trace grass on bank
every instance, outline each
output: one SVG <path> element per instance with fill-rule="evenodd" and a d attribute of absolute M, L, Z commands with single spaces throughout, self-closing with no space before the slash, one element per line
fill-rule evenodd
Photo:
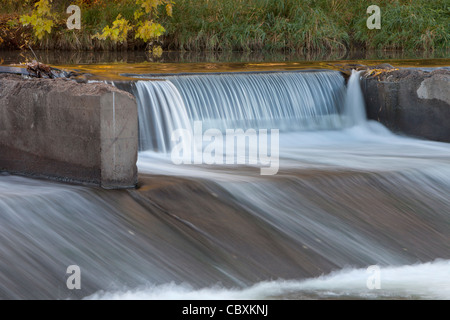
<path fill-rule="evenodd" d="M 344 51 L 354 49 L 377 49 L 426 50 L 445 49 L 449 48 L 450 20 L 450 2 L 446 0 L 380 0 L 371 2 L 356 0 L 177 0 L 173 9 L 173 17 L 161 16 L 159 22 L 168 30 L 161 39 L 165 50 L 212 51 L 242 51 L 246 52 L 263 50 L 296 52 L 315 51 Z M 112 23 L 119 13 L 128 20 L 132 20 L 137 6 L 134 0 L 79 0 L 75 1 L 61 0 L 53 0 L 53 10 L 57 17 L 56 26 L 52 34 L 39 41 L 34 40 L 36 46 L 42 49 L 104 50 L 124 48 L 120 44 L 92 39 L 93 35 Z M 2 0 L 0 11 L 3 15 L 14 13 L 12 20 L 17 19 L 18 15 L 29 13 L 34 0 L 28 0 L 28 3 L 9 0 Z M 82 12 L 82 31 L 66 30 L 65 23 L 67 16 L 65 10 L 71 2 L 80 5 Z M 30 30 L 12 22 L 5 22 L 0 18 L 1 30 L 0 37 L 6 42 L 8 30 L 16 37 L 33 40 Z M 369 4 L 377 4 L 381 10 L 381 30 L 369 30 L 366 25 L 366 21 L 369 16 L 366 11 Z M 130 33 L 126 48 L 131 49 L 145 48 L 145 44 L 134 39 L 134 34 Z"/>

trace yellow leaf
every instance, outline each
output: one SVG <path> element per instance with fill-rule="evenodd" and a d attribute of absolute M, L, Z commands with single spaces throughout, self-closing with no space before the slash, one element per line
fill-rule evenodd
<path fill-rule="evenodd" d="M 172 16 L 172 4 L 167 4 L 166 7 L 166 11 L 168 16 Z"/>

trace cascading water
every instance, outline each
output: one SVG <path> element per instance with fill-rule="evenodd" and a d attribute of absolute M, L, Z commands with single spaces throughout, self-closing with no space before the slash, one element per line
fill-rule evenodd
<path fill-rule="evenodd" d="M 325 72 L 298 72 L 251 74 L 236 74 L 176 76 L 168 76 L 165 81 L 137 81 L 135 94 L 138 98 L 141 150 L 151 150 L 164 153 L 171 150 L 170 138 L 174 129 L 191 129 L 194 121 L 202 121 L 204 129 L 214 128 L 224 131 L 229 128 L 249 129 L 274 128 L 284 131 L 331 129 L 343 128 L 345 121 L 345 115 L 342 111 L 345 98 L 345 86 L 343 77 L 337 72 L 327 71 Z"/>
<path fill-rule="evenodd" d="M 330 263 L 333 270 L 343 270 L 326 278 L 303 281 L 260 283 L 241 291 L 204 289 L 182 286 L 166 286 L 144 287 L 134 293 L 122 292 L 106 294 L 104 298 L 119 297 L 153 297 L 157 294 L 187 297 L 247 298 L 288 297 L 292 298 L 333 296 L 338 297 L 396 298 L 400 297 L 439 298 L 450 298 L 450 292 L 438 285 L 439 281 L 449 287 L 446 268 L 450 260 L 419 264 L 438 258 L 448 259 L 450 229 L 439 227 L 440 222 L 449 225 L 450 200 L 446 196 L 450 190 L 450 145 L 395 136 L 378 123 L 366 119 L 364 101 L 360 85 L 360 72 L 353 71 L 346 87 L 341 76 L 334 72 L 239 76 L 175 76 L 166 78 L 176 86 L 183 99 L 190 120 L 201 120 L 219 128 L 256 127 L 280 128 L 280 151 L 281 177 L 259 177 L 243 168 L 224 172 L 213 167 L 175 166 L 145 152 L 140 153 L 139 167 L 142 172 L 199 178 L 214 181 L 230 194 L 258 224 L 269 226 L 271 239 L 278 245 L 278 232 L 290 248 L 299 256 L 313 254 L 308 258 L 314 261 L 311 266 L 303 260 L 298 267 L 306 271 L 318 266 L 322 274 Z M 367 270 L 349 267 L 369 265 L 383 266 L 385 290 L 371 291 L 366 287 Z M 279 269 L 284 252 L 276 257 L 268 255 L 268 260 L 280 259 Z M 266 110 L 272 111 L 270 121 L 266 121 Z M 427 288 L 427 283 L 434 283 L 437 287 Z M 436 236 L 441 240 L 429 240 Z M 275 86 L 276 92 L 270 90 Z"/>
<path fill-rule="evenodd" d="M 165 153 L 170 151 L 170 134 L 176 129 L 191 129 L 190 123 L 183 100 L 178 91 L 170 81 L 150 81 L 144 82 L 140 81 L 136 83 L 136 92 L 139 114 L 139 150 L 153 150 Z"/>
<path fill-rule="evenodd" d="M 316 72 L 188 76 L 168 76 L 158 81 L 138 81 L 134 89 L 139 108 L 140 145 L 139 162 L 140 188 L 136 190 L 109 191 L 9 176 L 0 176 L 0 298 L 215 299 L 392 298 L 449 299 L 450 219 L 450 148 L 448 144 L 398 137 L 377 123 L 365 120 L 358 73 L 353 73 L 346 87 L 342 76 L 335 71 Z M 181 128 L 191 129 L 194 121 L 202 121 L 206 128 L 280 128 L 280 172 L 272 176 L 264 176 L 247 166 L 175 165 L 166 156 L 172 148 L 171 131 Z M 66 269 L 68 265 L 79 265 L 82 273 L 81 290 L 68 290 L 66 286 Z M 373 290 L 367 287 L 368 265 L 381 267 L 381 289 Z"/>
<path fill-rule="evenodd" d="M 364 106 L 364 100 L 362 92 L 360 86 L 360 75 L 362 71 L 358 71 L 352 70 L 352 75 L 349 80 L 348 85 L 348 91 L 351 93 L 346 95 L 345 102 L 345 111 L 351 125 L 363 125 L 367 122 L 367 118 Z"/>

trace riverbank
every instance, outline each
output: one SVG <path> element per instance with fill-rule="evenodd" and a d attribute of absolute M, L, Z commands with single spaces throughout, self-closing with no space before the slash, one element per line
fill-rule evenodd
<path fill-rule="evenodd" d="M 413 50 L 430 51 L 449 48 L 448 31 L 448 4 L 443 0 L 431 1 L 377 1 L 381 11 L 382 24 L 380 29 L 369 30 L 366 25 L 368 4 L 357 0 L 307 1 L 300 2 L 292 0 L 277 1 L 257 0 L 244 1 L 238 0 L 215 1 L 201 0 L 197 1 L 179 0 L 173 7 L 172 18 L 162 13 L 158 19 L 167 31 L 160 39 L 165 50 L 209 51 L 237 51 L 248 52 L 264 50 L 269 51 L 296 52 L 344 52 L 366 49 L 415 51 Z M 17 49 L 24 46 L 27 41 L 37 49 L 94 50 L 145 49 L 146 44 L 136 40 L 134 31 L 130 31 L 125 43 L 118 43 L 93 39 L 92 36 L 113 22 L 119 14 L 128 21 L 133 21 L 135 11 L 138 7 L 133 0 L 119 1 L 102 0 L 92 3 L 85 1 L 77 1 L 81 8 L 81 30 L 67 30 L 66 23 L 65 3 L 69 1 L 55 3 L 52 8 L 55 18 L 52 33 L 41 40 L 34 39 L 31 27 L 23 27 L 19 20 L 21 14 L 29 14 L 32 7 L 10 1 L 0 11 L 0 48 Z"/>

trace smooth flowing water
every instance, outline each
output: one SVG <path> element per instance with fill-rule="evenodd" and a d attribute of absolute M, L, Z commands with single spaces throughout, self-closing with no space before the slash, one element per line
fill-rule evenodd
<path fill-rule="evenodd" d="M 363 101 L 359 86 L 359 74 L 354 73 L 346 86 L 343 78 L 335 71 L 316 72 L 193 76 L 168 76 L 158 81 L 142 80 L 136 83 L 135 90 L 139 104 L 140 146 L 139 161 L 140 189 L 124 191 L 112 191 L 61 184 L 5 175 L 0 177 L 0 297 L 7 298 L 168 299 L 406 299 L 450 299 L 450 145 L 396 136 L 377 123 L 365 120 Z M 273 175 L 260 175 L 259 164 L 246 164 L 174 164 L 171 150 L 176 142 L 171 139 L 172 131 L 181 128 L 191 131 L 197 121 L 202 121 L 205 129 L 279 129 L 279 171 Z M 66 285 L 68 265 L 79 265 L 82 272 L 81 290 L 68 290 Z M 380 288 L 370 289 L 368 267 L 372 265 L 380 267 Z"/>
<path fill-rule="evenodd" d="M 214 128 L 224 132 L 229 128 L 249 129 L 274 128 L 284 131 L 294 131 L 342 128 L 345 122 L 345 116 L 342 111 L 345 98 L 344 80 L 340 73 L 333 71 L 323 72 L 303 72 L 230 74 L 179 76 L 169 76 L 167 81 L 137 81 L 135 94 L 138 99 L 140 135 L 140 149 L 166 153 L 171 151 L 175 144 L 170 140 L 173 130 L 180 128 L 192 130 L 194 121 L 201 121 L 204 129 Z"/>

